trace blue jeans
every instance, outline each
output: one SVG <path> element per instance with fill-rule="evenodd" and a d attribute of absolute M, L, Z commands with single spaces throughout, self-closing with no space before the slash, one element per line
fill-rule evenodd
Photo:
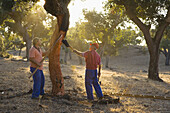
<path fill-rule="evenodd" d="M 44 95 L 44 90 L 45 78 L 43 72 L 43 71 L 38 69 L 34 75 L 33 76 L 33 82 L 34 80 L 33 89 L 32 98 L 36 98 L 40 96 L 38 95 Z M 30 71 L 33 73 L 36 68 L 30 67 Z"/>
<path fill-rule="evenodd" d="M 89 100 L 93 100 L 94 99 L 93 95 L 93 91 L 92 84 L 96 92 L 98 98 L 103 97 L 102 91 L 100 85 L 98 83 L 97 74 L 97 70 L 90 70 L 86 69 L 85 76 L 85 84 L 87 96 L 88 101 Z"/>

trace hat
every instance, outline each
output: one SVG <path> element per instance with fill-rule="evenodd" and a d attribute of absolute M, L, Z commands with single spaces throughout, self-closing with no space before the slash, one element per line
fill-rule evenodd
<path fill-rule="evenodd" d="M 96 48 L 97 50 L 99 47 L 100 46 L 96 43 L 93 43 L 89 45 L 94 45 Z"/>

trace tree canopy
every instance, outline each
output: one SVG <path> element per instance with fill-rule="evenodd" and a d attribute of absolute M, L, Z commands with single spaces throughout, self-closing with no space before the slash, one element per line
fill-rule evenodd
<path fill-rule="evenodd" d="M 112 14 L 114 14 L 114 12 L 120 12 L 122 15 L 130 17 L 128 18 L 133 21 L 140 29 L 142 31 L 147 44 L 148 49 L 150 54 L 150 58 L 148 74 L 148 78 L 155 80 L 162 81 L 159 77 L 158 69 L 159 53 L 159 47 L 161 40 L 163 36 L 163 33 L 168 25 L 170 24 L 170 1 L 168 0 L 108 0 L 107 5 L 106 3 L 106 8 L 112 11 Z M 154 33 L 153 31 L 151 36 L 151 26 L 154 26 L 155 28 Z"/>
<path fill-rule="evenodd" d="M 52 32 L 54 29 L 55 24 L 53 24 L 57 22 L 56 18 L 52 16 L 47 14 L 42 7 L 38 6 L 35 2 L 37 1 L 26 0 L 24 1 L 4 0 L 0 2 L 0 7 L 1 7 L 0 11 L 0 15 L 1 31 L 4 31 L 0 33 L 5 37 L 3 38 L 7 38 L 7 35 L 4 35 L 4 33 L 10 34 L 17 35 L 17 37 L 20 37 L 21 42 L 26 42 L 27 52 L 27 57 L 28 55 L 28 51 L 30 47 L 31 41 L 34 37 L 38 37 L 42 39 L 44 43 L 43 42 L 44 47 L 48 48 L 47 44 L 48 46 L 47 40 L 49 43 L 49 39 L 52 34 Z M 4 30 L 2 29 L 7 29 L 9 30 Z M 8 40 L 12 42 L 9 43 L 12 43 L 13 42 L 10 40 Z M 29 44 L 29 48 L 28 46 Z"/>

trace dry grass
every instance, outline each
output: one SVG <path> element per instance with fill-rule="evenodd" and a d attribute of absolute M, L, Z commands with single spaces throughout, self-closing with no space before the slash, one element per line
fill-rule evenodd
<path fill-rule="evenodd" d="M 160 77 L 165 81 L 164 83 L 150 80 L 147 79 L 147 72 L 149 58 L 148 54 L 142 54 L 139 48 L 129 47 L 128 50 L 124 49 L 120 50 L 120 56 L 112 57 L 109 65 L 110 69 L 103 68 L 102 75 L 100 79 L 102 84 L 101 85 L 104 94 L 119 93 L 141 94 L 145 95 L 166 96 L 170 96 L 170 68 L 164 65 L 164 56 L 160 55 Z M 23 96 L 7 99 L 0 100 L 0 112 L 4 113 L 8 112 L 23 113 L 27 112 L 40 113 L 61 113 L 74 112 L 81 113 L 86 112 L 90 113 L 92 112 L 96 113 L 101 112 L 122 112 L 126 113 L 129 112 L 147 112 L 170 113 L 170 101 L 166 100 L 147 99 L 137 98 L 124 97 L 120 97 L 120 103 L 118 104 L 98 105 L 98 104 L 92 107 L 89 103 L 82 101 L 73 101 L 71 102 L 65 99 L 60 99 L 54 98 L 43 100 L 40 103 L 45 106 L 39 106 L 39 101 L 30 99 L 31 94 Z M 12 61 L 9 59 L 0 59 L 0 90 L 7 90 L 0 93 L 0 97 L 3 98 L 11 96 L 20 93 L 29 91 L 32 87 L 32 83 L 28 78 L 29 74 L 29 63 L 21 61 Z M 76 98 L 84 100 L 86 99 L 84 80 L 85 69 L 84 65 L 78 65 L 78 58 L 74 55 L 73 59 L 70 62 L 69 60 L 67 65 L 61 64 L 62 71 L 64 76 L 70 76 L 70 79 L 65 79 L 64 83 L 65 87 L 66 93 L 70 93 L 72 98 Z M 44 71 L 46 80 L 45 87 L 45 91 L 48 92 L 51 90 L 51 82 L 49 77 L 48 66 L 48 62 L 44 62 Z"/>

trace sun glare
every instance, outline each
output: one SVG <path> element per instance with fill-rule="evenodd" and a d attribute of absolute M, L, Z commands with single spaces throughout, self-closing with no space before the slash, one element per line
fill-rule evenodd
<path fill-rule="evenodd" d="M 45 2 L 44 0 L 39 0 L 41 1 L 37 2 L 38 5 L 42 6 L 46 3 Z"/>

